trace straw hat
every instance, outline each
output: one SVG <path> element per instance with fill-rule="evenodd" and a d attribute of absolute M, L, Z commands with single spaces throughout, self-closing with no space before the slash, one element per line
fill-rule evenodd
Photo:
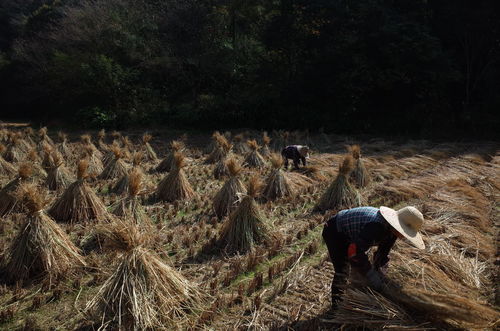
<path fill-rule="evenodd" d="M 401 209 L 397 211 L 393 209 L 384 206 L 380 206 L 380 211 L 382 215 L 390 225 L 394 228 L 412 243 L 416 247 L 423 250 L 425 247 L 420 231 L 422 227 L 424 219 L 422 213 L 417 208 L 410 206 Z"/>

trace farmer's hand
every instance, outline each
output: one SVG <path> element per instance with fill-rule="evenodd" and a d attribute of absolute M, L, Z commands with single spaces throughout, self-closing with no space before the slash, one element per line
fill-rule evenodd
<path fill-rule="evenodd" d="M 379 291 L 383 288 L 384 284 L 384 280 L 382 274 L 378 271 L 372 268 L 373 269 L 370 269 L 366 275 L 367 280 L 370 287 L 378 291 Z"/>

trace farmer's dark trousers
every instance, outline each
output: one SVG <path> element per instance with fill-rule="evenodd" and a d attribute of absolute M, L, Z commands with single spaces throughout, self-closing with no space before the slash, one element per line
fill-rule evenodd
<path fill-rule="evenodd" d="M 346 283 L 349 270 L 347 255 L 347 253 L 349 242 L 348 238 L 337 230 L 336 217 L 335 215 L 325 223 L 322 235 L 327 246 L 330 258 L 332 262 L 335 271 L 331 287 L 332 302 L 332 306 L 335 307 L 339 301 Z"/>

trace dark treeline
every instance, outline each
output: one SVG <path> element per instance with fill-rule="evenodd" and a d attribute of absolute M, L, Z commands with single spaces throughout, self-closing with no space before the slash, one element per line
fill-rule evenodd
<path fill-rule="evenodd" d="M 3 115 L 48 120 L 59 119 L 93 126 L 123 128 L 130 125 L 160 124 L 204 128 L 242 127 L 299 129 L 306 128 L 340 132 L 383 134 L 390 133 L 416 135 L 448 132 L 460 135 L 492 135 L 500 126 L 500 0 L 251 0 L 1 0 L 0 5 L 0 94 Z"/>

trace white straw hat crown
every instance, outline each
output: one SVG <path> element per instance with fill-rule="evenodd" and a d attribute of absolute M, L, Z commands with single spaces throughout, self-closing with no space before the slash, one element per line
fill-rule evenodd
<path fill-rule="evenodd" d="M 383 206 L 379 208 L 382 215 L 389 224 L 406 238 L 417 248 L 424 249 L 425 247 L 422 237 L 419 231 L 422 229 L 424 218 L 421 212 L 416 208 L 412 206 L 405 207 L 397 211 L 396 210 Z"/>

